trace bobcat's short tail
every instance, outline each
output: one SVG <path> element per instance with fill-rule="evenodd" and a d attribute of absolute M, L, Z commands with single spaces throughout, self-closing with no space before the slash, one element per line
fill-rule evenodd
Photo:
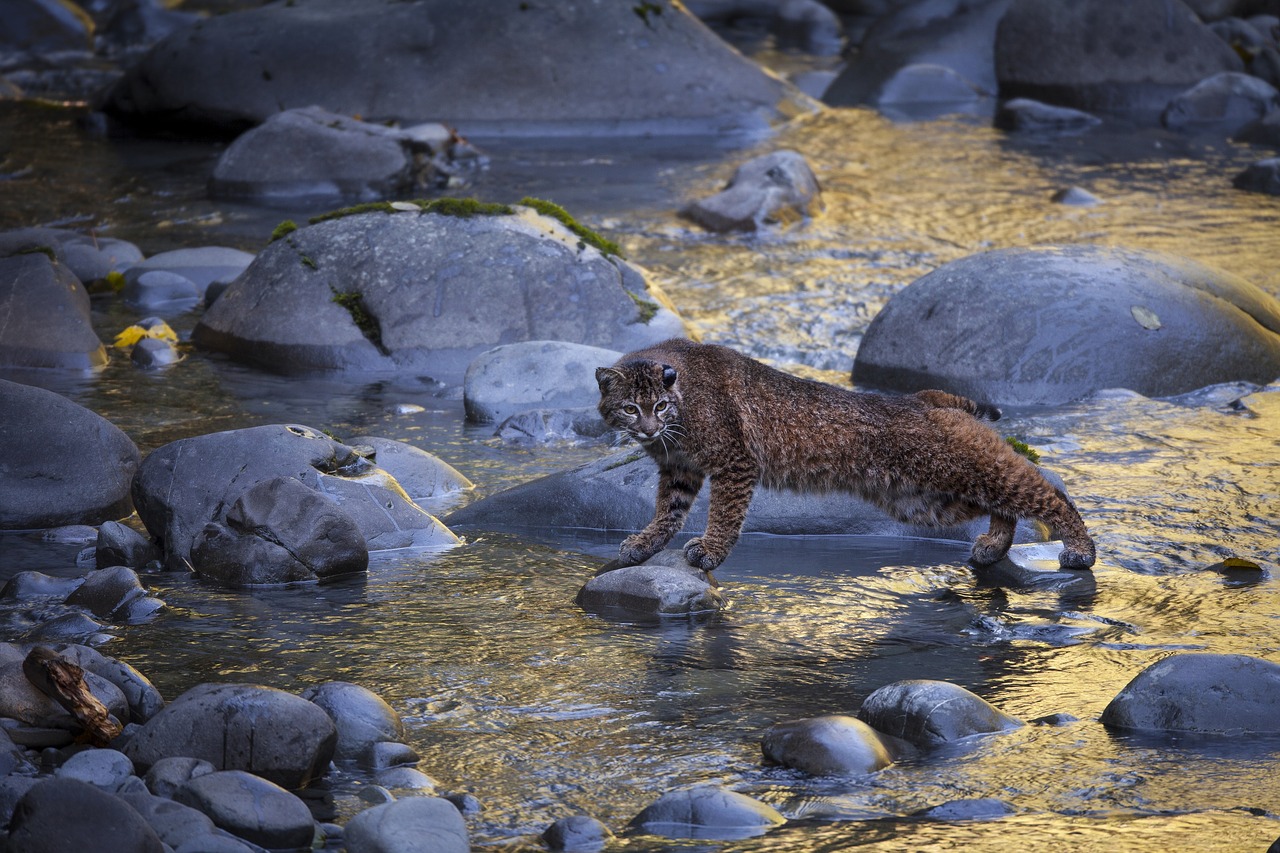
<path fill-rule="evenodd" d="M 999 408 L 988 404 L 976 402 L 966 397 L 935 389 L 918 391 L 913 395 L 928 405 L 938 408 L 952 408 L 962 410 L 980 419 L 992 421 L 998 420 L 1002 414 Z"/>

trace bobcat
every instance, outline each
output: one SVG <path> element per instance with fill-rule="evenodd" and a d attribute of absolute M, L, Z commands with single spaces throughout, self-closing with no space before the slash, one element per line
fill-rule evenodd
<path fill-rule="evenodd" d="M 1095 547 L 1079 514 L 1060 490 L 978 418 L 998 419 L 999 410 L 947 392 L 928 390 L 905 396 L 858 393 L 782 373 L 727 348 L 675 338 L 624 356 L 616 365 L 595 371 L 601 394 L 599 410 L 606 423 L 633 436 L 659 465 L 656 514 L 646 528 L 622 541 L 617 566 L 634 565 L 661 551 L 679 530 L 706 476 L 711 478 L 707 531 L 684 546 L 687 563 L 709 573 L 723 562 L 737 540 L 756 484 L 810 492 L 850 491 L 906 523 L 944 527 L 990 514 L 990 529 L 978 537 L 970 554 L 973 565 L 996 563 L 1009 552 L 1018 517 L 1039 518 L 1055 530 L 1065 544 L 1058 560 L 1064 569 L 1089 569 L 1095 562 Z"/>

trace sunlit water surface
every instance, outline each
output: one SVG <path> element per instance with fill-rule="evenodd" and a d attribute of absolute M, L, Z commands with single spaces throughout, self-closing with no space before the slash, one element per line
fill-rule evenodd
<path fill-rule="evenodd" d="M 762 837 L 730 841 L 630 838 L 628 850 L 931 850 L 1262 850 L 1280 834 L 1280 741 L 1259 738 L 1155 739 L 1109 733 L 1096 719 L 1111 697 L 1144 667 L 1176 651 L 1232 652 L 1279 660 L 1280 389 L 1226 386 L 1164 402 L 1115 391 L 1053 410 L 1010 412 L 1003 431 L 1029 441 L 1065 479 L 1100 544 L 1093 587 L 1070 594 L 990 587 L 965 567 L 967 543 L 854 537 L 746 537 L 719 573 L 732 606 L 712 619 L 652 623 L 581 611 L 573 596 L 616 545 L 620 533 L 548 530 L 533 539 L 468 529 L 466 544 L 445 553 L 375 553 L 367 578 L 319 587 L 229 593 L 174 574 L 146 579 L 168 606 L 149 624 L 115 627 L 103 650 L 139 667 L 171 698 L 200 681 L 249 681 L 294 690 L 334 678 L 359 683 L 384 696 L 406 720 L 409 740 L 444 790 L 474 792 L 485 808 L 468 822 L 476 845 L 539 850 L 536 835 L 555 818 L 586 811 L 620 831 L 639 810 L 670 788 L 716 781 L 775 804 L 792 822 Z M 490 200 L 549 197 L 606 232 L 656 279 L 705 340 L 731 344 L 798 372 L 844 383 L 863 330 L 893 292 L 940 264 L 988 248 L 1074 241 L 1171 251 L 1236 272 L 1274 295 L 1280 292 L 1275 253 L 1280 201 L 1231 189 L 1229 177 L 1260 154 L 1231 145 L 1152 132 L 1101 131 L 1070 139 L 1014 141 L 969 119 L 896 124 L 867 111 L 844 110 L 806 121 L 762 144 L 623 139 L 579 148 L 483 142 L 494 161 L 468 191 Z M 436 452 L 476 482 L 478 496 L 598 457 L 606 447 L 506 447 L 486 428 L 463 425 L 461 402 L 414 378 L 376 382 L 272 377 L 196 354 L 166 373 L 139 373 L 120 355 L 100 375 L 4 374 L 64 392 L 120 425 L 145 452 L 180 437 L 265 423 L 302 422 L 344 437 L 388 435 Z M 134 240 L 148 252 L 211 243 L 259 250 L 276 221 L 303 218 L 336 205 L 267 209 L 208 202 L 203 182 L 220 149 L 215 144 L 94 140 L 76 130 L 77 110 L 0 104 L 0 227 L 58 223 Z M 825 713 L 853 713 L 871 690 L 908 677 L 959 683 L 1023 720 L 1066 713 L 1077 721 L 977 739 L 864 777 L 820 779 L 761 765 L 759 741 L 771 723 Z M 801 150 L 823 181 L 826 210 L 812 222 L 782 233 L 724 237 L 705 234 L 674 216 L 681 202 L 715 190 L 746 155 L 779 147 Z M 0 538 L 0 579 L 26 568 L 71 575 L 76 548 Z M 937 821 L 911 815 L 947 801 L 988 797 L 1009 803 L 1014 814 L 991 820 Z M 340 817 L 354 813 L 366 778 L 348 767 L 332 776 Z M 94 316 L 104 341 L 137 318 L 121 306 L 98 298 Z M 1051 203 L 1051 193 L 1077 184 L 1104 201 L 1088 209 Z M 1208 567 L 1231 555 L 1257 561 L 1263 573 L 1222 574 Z M 30 614 L 0 613 L 6 640 L 21 635 Z M 185 333 L 195 315 L 170 318 Z"/>

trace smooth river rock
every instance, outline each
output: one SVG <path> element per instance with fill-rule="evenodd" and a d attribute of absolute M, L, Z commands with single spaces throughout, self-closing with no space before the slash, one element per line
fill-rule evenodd
<path fill-rule="evenodd" d="M 785 818 L 773 807 L 746 795 L 713 785 L 669 792 L 641 811 L 628 825 L 631 830 L 673 838 L 689 838 L 731 840 L 758 836 L 785 822 Z"/>
<path fill-rule="evenodd" d="M 1156 253 L 1086 245 L 995 250 L 954 261 L 928 273 L 893 296 L 868 327 L 854 363 L 853 378 L 857 384 L 903 391 L 939 388 L 996 404 L 1053 406 L 1109 388 L 1126 388 L 1150 397 L 1171 396 L 1222 382 L 1247 381 L 1265 385 L 1280 375 L 1280 302 L 1235 275 L 1183 258 Z"/>
<path fill-rule="evenodd" d="M 586 609 L 605 608 L 618 608 L 651 616 L 687 616 L 718 611 L 725 607 L 725 599 L 718 589 L 710 585 L 707 574 L 688 565 L 681 550 L 669 549 L 658 553 L 643 564 L 605 571 L 592 578 L 579 591 L 576 602 Z"/>
<path fill-rule="evenodd" d="M 766 732 L 762 741 L 762 752 L 769 761 L 816 775 L 838 775 L 871 773 L 890 765 L 894 759 L 881 734 L 861 720 L 843 715 L 826 715 L 820 717 L 777 723 Z"/>
<path fill-rule="evenodd" d="M 96 524 L 128 516 L 132 509 L 130 486 L 141 459 L 139 450 L 127 435 L 99 415 L 51 391 L 0 379 L 0 526 L 0 530 L 36 529 L 73 524 Z"/>
<path fill-rule="evenodd" d="M 617 256 L 600 251 L 556 219 L 523 206 L 478 213 L 465 206 L 448 211 L 403 203 L 404 207 L 338 216 L 297 230 L 271 243 L 211 306 L 193 332 L 193 340 L 201 347 L 273 370 L 393 372 L 427 376 L 458 384 L 472 359 L 497 345 L 532 340 L 556 340 L 626 351 L 684 333 L 683 323 L 639 270 Z"/>
<path fill-rule="evenodd" d="M 15 853 L 63 853 L 67 851 L 102 851 L 106 853 L 162 853 L 167 849 L 155 832 L 142 816 L 122 799 L 85 782 L 67 778 L 51 778 L 34 785 L 18 802 L 11 821 L 6 850 Z"/>
<path fill-rule="evenodd" d="M 810 216 L 822 208 L 821 189 L 811 167 L 802 155 L 792 150 L 779 150 L 744 162 L 736 170 L 724 189 L 714 195 L 689 203 L 679 213 L 712 231 L 756 231 L 771 225 L 790 224 Z"/>
<path fill-rule="evenodd" d="M 9 257 L 0 257 L 0 367 L 80 369 L 101 368 L 108 362 L 106 349 L 92 328 L 89 296 L 83 285 L 67 266 L 51 259 L 44 251 L 34 250 Z"/>
<path fill-rule="evenodd" d="M 344 838 L 347 853 L 468 853 L 471 848 L 465 821 L 455 805 L 442 797 L 412 796 L 372 807 L 357 814 L 346 824 Z"/>
<path fill-rule="evenodd" d="M 501 422 L 515 414 L 534 409 L 557 409 L 593 406 L 599 399 L 599 387 L 595 377 L 596 368 L 614 364 L 623 354 L 616 350 L 557 341 L 526 341 L 497 347 L 480 355 L 467 368 L 464 383 L 464 403 L 467 419 L 476 423 Z"/>
<path fill-rule="evenodd" d="M 1000 711 L 980 697 L 957 685 L 942 681 L 926 680 L 907 680 L 887 685 L 876 690 L 866 697 L 858 713 L 858 718 L 880 732 L 906 741 L 918 747 L 927 748 L 955 741 L 972 735 L 1006 731 L 1023 726 L 1022 721 Z"/>
<path fill-rule="evenodd" d="M 1115 728 L 1170 732 L 1238 735 L 1280 732 L 1280 665 L 1260 658 L 1237 654 L 1183 653 L 1165 658 L 1143 670 L 1107 705 L 1100 718 L 1105 725 Z"/>
<path fill-rule="evenodd" d="M 280 3 L 208 18 L 161 41 L 102 98 L 105 111 L 124 119 L 156 125 L 196 124 L 228 131 L 259 123 L 282 110 L 317 105 L 337 113 L 362 116 L 366 121 L 443 122 L 472 137 L 480 133 L 568 134 L 714 133 L 737 129 L 758 129 L 814 107 L 807 97 L 736 52 L 677 4 L 624 2 L 577 5 L 513 2 L 494 6 L 477 15 L 473 0 L 311 0 L 305 3 Z"/>

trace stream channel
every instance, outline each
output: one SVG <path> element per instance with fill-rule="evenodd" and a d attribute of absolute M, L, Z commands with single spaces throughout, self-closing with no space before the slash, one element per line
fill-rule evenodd
<path fill-rule="evenodd" d="M 253 682 L 293 691 L 327 680 L 351 680 L 380 694 L 404 717 L 410 742 L 443 790 L 473 792 L 484 809 L 467 821 L 477 848 L 543 850 L 536 837 L 553 819 L 585 811 L 618 830 L 666 790 L 712 781 L 770 802 L 791 820 L 760 838 L 681 841 L 641 835 L 616 842 L 634 851 L 1035 850 L 1264 850 L 1280 833 L 1280 740 L 1253 737 L 1155 738 L 1109 731 L 1096 720 L 1108 701 L 1143 668 L 1177 651 L 1239 653 L 1280 661 L 1280 386 L 1224 385 L 1161 401 L 1118 390 L 1052 409 L 1008 411 L 1001 430 L 1029 442 L 1064 479 L 1099 544 L 1096 584 L 1086 595 L 982 586 L 966 566 L 968 543 L 867 537 L 745 537 L 718 574 L 731 607 L 713 618 L 652 623 L 585 614 L 573 596 L 616 547 L 620 532 L 547 530 L 533 538 L 468 530 L 466 544 L 444 553 L 375 552 L 366 579 L 290 589 L 227 592 L 172 573 L 144 577 L 167 606 L 148 623 L 116 627 L 100 650 L 136 666 L 170 699 L 199 682 Z M 990 248 L 1080 242 L 1167 251 L 1220 267 L 1280 296 L 1280 199 L 1233 190 L 1229 177 L 1264 154 L 1220 140 L 1106 126 L 1078 136 L 1014 138 L 978 117 L 897 123 L 866 109 L 833 109 L 762 140 L 612 139 L 588 143 L 476 140 L 492 161 L 462 193 L 490 201 L 550 198 L 615 241 L 655 278 L 704 341 L 729 344 L 784 368 L 846 385 L 862 332 L 892 293 L 941 264 Z M 62 392 L 120 426 L 146 453 L 177 438 L 268 423 L 302 423 L 347 439 L 373 434 L 407 441 L 440 456 L 478 484 L 470 499 L 599 457 L 609 446 L 506 446 L 486 427 L 464 424 L 461 401 L 418 381 L 278 377 L 195 354 L 162 373 L 137 370 L 120 353 L 98 374 L 3 374 Z M 5 181 L 0 181 L 0 228 L 53 224 L 131 240 L 146 252 L 218 244 L 257 252 L 281 219 L 302 221 L 339 203 L 267 208 L 209 201 L 204 186 L 221 147 L 212 143 L 92 138 L 76 128 L 83 108 L 0 102 Z M 818 778 L 761 764 L 760 736 L 774 722 L 856 710 L 875 688 L 910 677 L 954 681 L 1022 720 L 1067 713 L 1076 721 L 983 737 L 859 778 Z M 744 158 L 781 147 L 803 152 L 824 185 L 825 212 L 801 226 L 754 235 L 712 236 L 674 214 L 686 200 L 716 191 Z M 23 568 L 72 575 L 77 549 L 0 536 L 0 582 Z M 1012 813 L 989 820 L 925 820 L 911 815 L 947 801 L 1001 799 Z M 94 298 L 94 324 L 105 342 L 139 317 L 111 297 Z M 340 819 L 358 809 L 359 774 L 337 774 Z M 1076 184 L 1102 200 L 1089 208 L 1052 203 L 1052 193 Z M 1229 556 L 1253 560 L 1265 571 L 1233 576 L 1209 569 Z M 185 336 L 199 317 L 192 312 L 167 319 Z M 22 627 L 0 616 L 1 640 L 15 639 Z"/>

